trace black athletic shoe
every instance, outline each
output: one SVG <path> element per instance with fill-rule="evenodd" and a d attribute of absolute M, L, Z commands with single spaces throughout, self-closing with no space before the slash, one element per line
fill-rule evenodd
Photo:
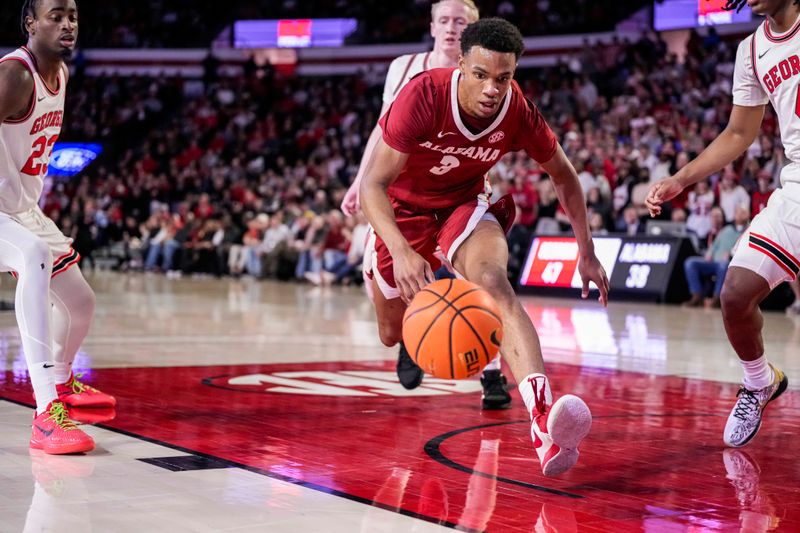
<path fill-rule="evenodd" d="M 399 343 L 400 348 L 396 368 L 398 378 L 401 384 L 404 388 L 409 390 L 417 388 L 421 384 L 424 373 L 413 361 L 405 347 L 404 343 Z"/>
<path fill-rule="evenodd" d="M 511 397 L 507 390 L 507 380 L 500 370 L 486 370 L 483 374 L 480 380 L 483 388 L 482 397 L 482 409 L 491 410 L 507 409 L 511 407 Z"/>

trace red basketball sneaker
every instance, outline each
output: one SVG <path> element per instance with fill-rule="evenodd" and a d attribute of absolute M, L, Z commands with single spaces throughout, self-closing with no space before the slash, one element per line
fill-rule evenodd
<path fill-rule="evenodd" d="M 81 382 L 71 373 L 67 383 L 56 385 L 59 400 L 71 407 L 114 407 L 116 404 L 116 400 L 113 396 L 109 395 Z"/>
<path fill-rule="evenodd" d="M 531 436 L 545 476 L 557 476 L 568 470 L 577 462 L 579 455 L 578 446 L 588 433 L 592 423 L 591 412 L 583 400 L 573 395 L 564 395 L 551 406 L 547 404 L 546 391 L 546 380 L 543 376 L 528 379 L 534 389 L 535 406 L 531 414 L 532 418 Z"/>
<path fill-rule="evenodd" d="M 42 450 L 46 453 L 55 455 L 88 452 L 93 450 L 95 446 L 93 439 L 77 427 L 70 418 L 66 406 L 60 401 L 52 401 L 44 412 L 34 417 L 30 442 L 30 448 Z"/>
<path fill-rule="evenodd" d="M 99 424 L 111 421 L 116 417 L 116 407 L 70 407 L 69 412 L 72 420 L 79 424 L 89 424 L 87 425 Z"/>

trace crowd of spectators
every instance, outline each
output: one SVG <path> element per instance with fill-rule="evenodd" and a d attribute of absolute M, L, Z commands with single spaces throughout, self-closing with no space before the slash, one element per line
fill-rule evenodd
<path fill-rule="evenodd" d="M 228 0 L 224 2 L 198 2 L 194 0 L 148 0 L 136 2 L 112 2 L 97 0 L 77 0 L 80 16 L 80 46 L 87 48 L 205 48 L 237 19 L 319 18 L 356 18 L 359 27 L 348 39 L 348 44 L 364 44 L 414 42 L 429 38 L 430 0 L 406 0 L 392 4 L 389 8 L 380 0 Z M 644 0 L 622 0 L 602 3 L 583 0 L 571 2 L 508 0 L 483 0 L 478 3 L 483 16 L 501 16 L 519 25 L 529 35 L 546 35 L 611 30 L 620 21 L 648 3 Z M 0 46 L 18 46 L 22 37 L 19 28 L 20 0 L 18 9 L 5 9 L 0 15 Z"/>
<path fill-rule="evenodd" d="M 120 77 L 87 77 L 81 72 L 74 72 L 70 78 L 67 96 L 66 111 L 69 121 L 59 138 L 64 141 L 89 142 L 98 142 L 106 144 L 112 148 L 118 145 L 122 146 L 143 136 L 171 110 L 183 102 L 183 81 L 166 78 Z"/>
<path fill-rule="evenodd" d="M 179 273 L 225 274 L 307 280 L 316 284 L 356 282 L 366 227 L 362 217 L 345 220 L 336 209 L 354 174 L 364 145 L 380 109 L 380 84 L 370 85 L 365 77 L 304 78 L 259 71 L 238 79 L 221 79 L 178 105 L 171 100 L 180 89 L 162 80 L 93 80 L 94 96 L 78 91 L 76 108 L 89 111 L 78 114 L 68 107 L 68 127 L 82 128 L 81 135 L 89 135 L 100 108 L 123 124 L 138 115 L 130 109 L 152 110 L 154 117 L 167 115 L 155 128 L 143 128 L 141 140 L 122 139 L 124 149 L 73 180 L 55 183 L 44 208 L 76 239 L 75 245 L 85 258 L 113 261 L 115 267 Z M 731 81 L 735 44 L 693 36 L 685 61 L 679 61 L 654 34 L 632 42 L 587 43 L 582 53 L 551 69 L 519 71 L 517 77 L 524 91 L 541 108 L 579 174 L 594 234 L 645 232 L 649 223 L 644 201 L 649 186 L 685 165 L 724 128 L 731 108 Z M 703 254 L 743 204 L 751 216 L 762 209 L 776 184 L 783 159 L 774 113 L 768 109 L 760 136 L 739 161 L 672 201 L 661 217 L 683 225 Z M 512 276 L 518 272 L 532 233 L 559 232 L 570 227 L 547 175 L 524 154 L 508 154 L 490 173 L 495 198 L 511 191 L 519 207 L 519 217 L 510 235 Z M 137 97 L 114 101 L 101 94 L 124 95 L 128 83 L 137 87 Z"/>
<path fill-rule="evenodd" d="M 348 283 L 357 278 L 361 255 L 352 242 L 364 243 L 366 228 L 363 218 L 347 220 L 336 209 L 355 170 L 367 130 L 377 118 L 374 108 L 381 94 L 358 77 L 327 80 L 275 76 L 261 71 L 246 78 L 219 81 L 195 98 L 180 99 L 180 82 L 151 79 L 85 79 L 70 89 L 66 137 L 104 141 L 110 153 L 87 172 L 71 179 L 55 181 L 43 204 L 46 213 L 59 222 L 85 260 L 113 260 L 115 266 L 178 273 L 228 274 L 307 279 L 317 283 Z"/>
<path fill-rule="evenodd" d="M 236 0 L 225 2 L 199 2 L 192 0 L 147 0 L 135 2 L 111 2 L 100 0 L 77 0 L 80 24 L 80 45 L 86 48 L 187 48 L 206 47 L 232 19 L 232 6 L 246 2 Z M 7 0 L 0 14 L 0 46 L 17 47 L 21 42 L 20 14 L 22 7 L 22 0 L 12 2 Z"/>

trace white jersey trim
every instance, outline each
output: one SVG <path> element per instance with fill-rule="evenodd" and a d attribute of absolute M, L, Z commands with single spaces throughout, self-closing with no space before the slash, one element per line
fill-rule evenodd
<path fill-rule="evenodd" d="M 790 29 L 785 32 L 775 34 L 771 32 L 768 21 L 766 20 L 762 23 L 764 34 L 768 41 L 778 44 L 787 41 L 794 36 L 800 27 L 800 14 L 798 16 Z"/>
<path fill-rule="evenodd" d="M 500 111 L 491 125 L 477 134 L 473 134 L 464 124 L 461 118 L 458 103 L 458 82 L 460 78 L 460 71 L 457 67 L 453 72 L 451 82 L 451 110 L 454 121 L 461 134 L 469 140 L 474 141 L 492 132 L 502 122 L 506 115 L 511 102 L 511 86 L 507 91 Z"/>
<path fill-rule="evenodd" d="M 20 49 L 25 52 L 30 59 L 34 71 L 41 81 L 43 86 L 48 94 L 51 96 L 58 96 L 63 88 L 64 82 L 61 80 L 64 74 L 63 69 L 63 62 L 62 64 L 62 68 L 59 69 L 57 80 L 58 85 L 56 90 L 52 90 L 41 75 L 38 66 L 37 60 L 33 54 L 26 46 L 22 46 Z"/>

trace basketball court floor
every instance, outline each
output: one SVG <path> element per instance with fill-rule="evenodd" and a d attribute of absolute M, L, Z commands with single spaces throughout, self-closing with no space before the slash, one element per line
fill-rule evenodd
<path fill-rule="evenodd" d="M 581 395 L 593 410 L 594 424 L 577 466 L 560 479 L 543 478 L 530 442 L 528 418 L 516 389 L 511 410 L 481 412 L 479 382 L 427 380 L 416 391 L 404 391 L 394 379 L 394 351 L 380 346 L 370 305 L 359 288 L 322 288 L 247 280 L 167 279 L 159 276 L 101 273 L 88 278 L 99 296 L 96 323 L 75 364 L 87 382 L 118 397 L 116 412 L 72 412 L 95 438 L 99 448 L 87 456 L 54 457 L 28 451 L 33 404 L 13 313 L 0 313 L 0 356 L 6 366 L 0 374 L 0 532 L 49 531 L 141 532 L 145 531 L 396 532 L 470 531 L 559 533 L 581 531 L 800 531 L 800 392 L 800 321 L 777 313 L 766 314 L 766 352 L 790 377 L 790 390 L 766 411 L 766 422 L 755 441 L 741 450 L 724 449 L 720 436 L 741 376 L 738 364 L 726 342 L 719 311 L 613 301 L 606 311 L 594 301 L 522 297 L 538 329 L 555 392 Z M 11 283 L 3 283 L 0 296 L 13 297 Z"/>

